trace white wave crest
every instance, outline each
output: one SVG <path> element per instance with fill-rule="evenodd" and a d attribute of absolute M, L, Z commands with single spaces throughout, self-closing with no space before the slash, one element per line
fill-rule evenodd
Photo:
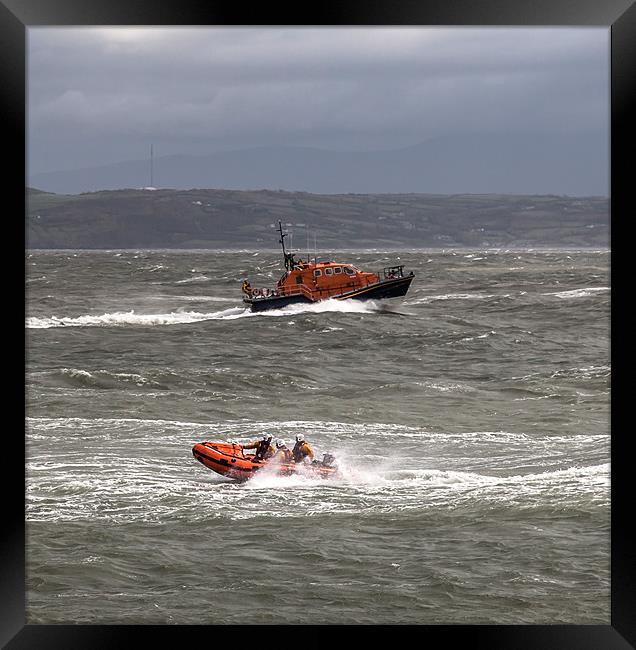
<path fill-rule="evenodd" d="M 184 279 L 183 280 L 179 280 L 174 283 L 178 284 L 187 284 L 201 282 L 206 282 L 210 281 L 210 277 L 203 275 L 198 275 L 193 277 Z"/>
<path fill-rule="evenodd" d="M 598 292 L 606 292 L 610 291 L 610 287 L 588 287 L 580 289 L 570 290 L 558 292 L 550 292 L 543 295 L 553 295 L 565 299 L 585 297 L 591 296 Z"/>
<path fill-rule="evenodd" d="M 434 301 L 455 300 L 478 300 L 496 297 L 495 294 L 471 293 L 452 293 L 448 294 L 444 294 L 427 296 L 410 301 L 408 304 L 426 304 Z"/>
<path fill-rule="evenodd" d="M 184 324 L 217 319 L 234 318 L 244 316 L 247 310 L 243 308 L 231 308 L 217 312 L 206 313 L 186 311 L 181 311 L 164 314 L 138 314 L 134 311 L 107 313 L 100 315 L 87 315 L 76 317 L 60 317 L 52 316 L 48 318 L 29 317 L 26 321 L 26 327 L 30 329 L 42 329 L 58 327 L 102 327 L 125 326 L 155 326 Z"/>
<path fill-rule="evenodd" d="M 382 307 L 372 300 L 367 301 L 351 300 L 338 300 L 332 298 L 309 304 L 294 304 L 282 308 L 252 313 L 249 315 L 260 316 L 287 316 L 308 313 L 323 313 L 328 312 L 351 313 L 368 314 L 383 311 Z"/>
<path fill-rule="evenodd" d="M 57 327 L 101 327 L 124 326 L 155 326 L 185 324 L 209 320 L 232 320 L 240 318 L 264 316 L 269 317 L 287 317 L 307 313 L 318 313 L 331 312 L 369 314 L 383 311 L 383 308 L 373 301 L 364 301 L 327 299 L 317 303 L 288 306 L 280 309 L 274 309 L 261 312 L 251 312 L 248 308 L 235 307 L 215 312 L 178 311 L 165 314 L 139 314 L 134 311 L 107 313 L 100 315 L 86 315 L 75 317 L 61 317 L 53 316 L 46 318 L 30 317 L 26 319 L 26 328 L 31 329 L 43 329 Z"/>

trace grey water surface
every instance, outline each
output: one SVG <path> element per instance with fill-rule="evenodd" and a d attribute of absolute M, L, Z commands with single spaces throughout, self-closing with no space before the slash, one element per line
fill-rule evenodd
<path fill-rule="evenodd" d="M 271 286 L 282 272 L 281 255 L 274 251 L 28 251 L 26 262 L 26 449 L 27 617 L 29 623 L 158 624 L 292 623 L 297 624 L 552 624 L 609 624 L 610 614 L 609 252 L 605 251 L 377 251 L 340 251 L 329 256 L 374 271 L 397 261 L 417 274 L 407 297 L 377 302 L 332 301 L 252 315 L 242 304 L 240 286 L 246 276 L 254 286 Z M 258 475 L 247 484 L 232 483 L 194 461 L 191 445 L 202 440 L 249 440 L 266 431 L 290 441 L 298 430 L 304 432 L 318 454 L 333 452 L 340 460 L 343 476 L 334 480 Z"/>

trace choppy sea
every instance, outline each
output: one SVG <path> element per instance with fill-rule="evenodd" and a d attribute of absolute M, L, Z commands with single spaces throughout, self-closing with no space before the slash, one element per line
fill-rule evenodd
<path fill-rule="evenodd" d="M 253 286 L 272 286 L 283 270 L 278 251 L 28 251 L 26 262 L 26 447 L 27 623 L 178 624 L 290 623 L 299 624 L 608 624 L 610 619 L 610 284 L 608 251 L 341 251 L 326 256 L 373 271 L 397 262 L 416 274 L 406 297 L 377 302 L 334 301 L 253 314 L 241 304 L 241 281 L 248 276 Z M 193 460 L 191 445 L 202 440 L 251 440 L 265 431 L 290 441 L 298 430 L 304 432 L 317 453 L 334 452 L 343 471 L 338 480 L 262 476 L 241 485 L 220 477 Z"/>

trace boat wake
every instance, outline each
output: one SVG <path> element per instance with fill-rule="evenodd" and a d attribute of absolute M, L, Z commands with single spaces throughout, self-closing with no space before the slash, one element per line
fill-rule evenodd
<path fill-rule="evenodd" d="M 274 309 L 261 312 L 251 312 L 248 308 L 234 307 L 213 312 L 179 311 L 162 314 L 147 314 L 137 313 L 133 310 L 126 312 L 105 313 L 100 315 L 85 315 L 74 317 L 65 317 L 51 316 L 47 318 L 30 317 L 26 319 L 26 329 L 40 329 L 70 327 L 109 327 L 132 326 L 149 327 L 188 324 L 211 320 L 231 320 L 256 317 L 288 317 L 302 314 L 323 313 L 327 312 L 361 314 L 385 313 L 403 315 L 373 301 L 362 301 L 329 299 L 317 303 L 305 305 L 292 305 L 279 309 Z"/>
<path fill-rule="evenodd" d="M 143 327 L 176 325 L 194 323 L 209 320 L 238 318 L 244 316 L 248 310 L 241 308 L 230 308 L 216 312 L 177 311 L 164 314 L 139 314 L 133 310 L 126 312 L 105 313 L 100 315 L 86 315 L 75 317 L 61 317 L 53 316 L 46 318 L 29 317 L 26 321 L 26 327 L 32 329 L 41 329 L 61 327 L 101 327 L 138 326 Z"/>
<path fill-rule="evenodd" d="M 294 304 L 278 309 L 271 309 L 266 311 L 249 313 L 249 316 L 257 317 L 260 316 L 268 317 L 285 316 L 304 314 L 335 312 L 340 313 L 367 314 L 387 312 L 386 307 L 372 300 L 365 301 L 351 300 L 339 300 L 332 298 L 309 304 Z"/>

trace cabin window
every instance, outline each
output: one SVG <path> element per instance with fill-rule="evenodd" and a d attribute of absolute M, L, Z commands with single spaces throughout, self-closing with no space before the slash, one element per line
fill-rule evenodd
<path fill-rule="evenodd" d="M 296 278 L 296 284 L 301 284 L 303 283 L 303 279 L 301 275 L 298 275 Z"/>
<path fill-rule="evenodd" d="M 328 275 L 332 275 L 333 273 L 333 269 L 329 268 L 326 268 L 325 270 L 325 274 Z"/>
<path fill-rule="evenodd" d="M 345 267 L 344 270 L 345 273 L 349 275 L 355 275 L 355 273 L 353 269 L 349 267 Z"/>
<path fill-rule="evenodd" d="M 341 267 L 337 267 L 335 268 L 334 269 L 334 274 L 340 274 L 342 273 L 342 269 Z"/>
<path fill-rule="evenodd" d="M 322 275 L 322 271 L 319 269 L 315 269 L 314 272 L 314 277 L 318 277 Z"/>

